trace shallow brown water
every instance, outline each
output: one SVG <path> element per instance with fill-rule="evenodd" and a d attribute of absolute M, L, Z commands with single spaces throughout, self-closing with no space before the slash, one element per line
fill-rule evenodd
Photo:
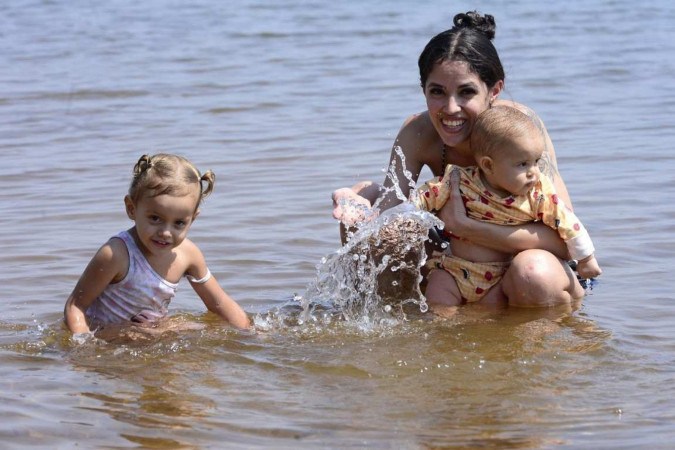
<path fill-rule="evenodd" d="M 430 36 L 448 26 L 453 13 L 476 8 L 473 3 L 339 2 L 196 1 L 182 4 L 153 1 L 95 3 L 18 0 L 0 6 L 0 32 L 4 49 L 0 57 L 0 235 L 3 312 L 0 316 L 0 438 L 5 448 L 628 448 L 668 448 L 675 437 L 673 295 L 675 163 L 671 149 L 674 138 L 675 8 L 669 2 L 575 1 L 552 5 L 527 0 L 478 8 L 497 17 L 497 44 L 507 71 L 507 95 L 536 109 L 547 123 L 577 211 L 592 234 L 605 273 L 577 311 L 484 311 L 468 309 L 451 321 L 433 321 L 420 313 L 406 321 L 361 319 L 347 323 L 328 311 L 302 321 L 295 295 L 303 296 L 322 258 L 338 250 L 337 228 L 330 216 L 330 191 L 364 178 L 381 179 L 391 142 L 406 115 L 424 108 L 415 61 Z M 198 323 L 204 328 L 132 343 L 73 342 L 60 323 L 64 301 L 92 254 L 108 237 L 129 226 L 122 203 L 132 165 L 143 152 L 177 151 L 218 174 L 216 189 L 191 231 L 223 286 L 256 320 L 253 332 L 236 332 L 214 321 L 185 283 L 171 308 L 174 322 Z"/>

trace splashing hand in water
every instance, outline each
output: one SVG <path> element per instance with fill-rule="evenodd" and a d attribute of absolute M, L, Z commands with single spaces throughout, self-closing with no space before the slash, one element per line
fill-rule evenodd
<path fill-rule="evenodd" d="M 368 200 L 355 193 L 351 188 L 343 188 L 334 191 L 332 195 L 333 207 L 333 217 L 347 226 L 353 226 L 359 223 L 363 222 L 376 216 Z"/>

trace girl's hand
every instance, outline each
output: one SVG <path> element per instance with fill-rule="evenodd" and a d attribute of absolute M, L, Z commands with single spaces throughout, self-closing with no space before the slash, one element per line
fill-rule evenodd
<path fill-rule="evenodd" d="M 231 298 L 222 288 L 213 275 L 209 280 L 204 283 L 197 283 L 191 282 L 192 287 L 202 300 L 209 311 L 214 313 L 234 327 L 241 329 L 249 329 L 251 324 L 247 314 L 236 301 Z"/>

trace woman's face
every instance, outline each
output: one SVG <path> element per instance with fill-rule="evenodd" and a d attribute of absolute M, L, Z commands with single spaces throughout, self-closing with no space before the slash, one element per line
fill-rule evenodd
<path fill-rule="evenodd" d="M 496 99 L 503 86 L 503 80 L 498 82 L 490 89 L 475 73 L 470 70 L 470 66 L 464 61 L 446 61 L 435 65 L 428 78 L 424 91 L 430 118 L 436 130 L 444 143 L 450 147 L 468 146 L 468 140 L 474 123 L 478 115 L 489 107 L 490 103 Z"/>

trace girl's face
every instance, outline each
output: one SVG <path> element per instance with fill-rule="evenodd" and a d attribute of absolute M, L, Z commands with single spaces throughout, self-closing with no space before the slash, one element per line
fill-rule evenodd
<path fill-rule="evenodd" d="M 153 197 L 142 196 L 135 205 L 129 197 L 125 197 L 125 201 L 128 217 L 134 221 L 137 234 L 141 244 L 141 249 L 146 257 L 157 256 L 167 256 L 184 241 L 190 227 L 197 215 L 196 207 L 199 193 L 195 188 L 194 192 L 181 196 L 161 195 Z"/>
<path fill-rule="evenodd" d="M 484 180 L 493 192 L 503 197 L 510 195 L 518 196 L 527 194 L 539 181 L 541 174 L 539 166 L 540 160 L 543 153 L 544 143 L 543 139 L 537 131 L 522 136 L 507 144 L 491 158 L 486 156 L 479 159 L 478 163 L 484 175 Z"/>
<path fill-rule="evenodd" d="M 468 140 L 474 123 L 478 115 L 489 107 L 490 103 L 496 99 L 503 86 L 503 80 L 498 82 L 490 89 L 475 73 L 470 70 L 470 66 L 464 61 L 446 61 L 435 65 L 428 78 L 424 90 L 427 106 L 432 123 L 444 143 L 451 148 L 468 147 Z"/>

